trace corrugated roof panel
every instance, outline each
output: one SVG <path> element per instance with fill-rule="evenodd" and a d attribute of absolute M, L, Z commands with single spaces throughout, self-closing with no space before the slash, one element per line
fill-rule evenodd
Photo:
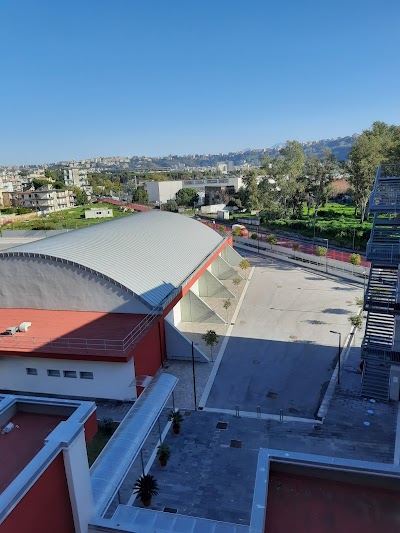
<path fill-rule="evenodd" d="M 156 307 L 196 269 L 215 249 L 224 240 L 219 234 L 203 224 L 185 216 L 163 211 L 154 210 L 65 233 L 12 248 L 0 254 L 0 258 L 18 253 L 47 256 L 72 262 L 95 271 L 122 285 L 139 296 L 152 307 Z"/>

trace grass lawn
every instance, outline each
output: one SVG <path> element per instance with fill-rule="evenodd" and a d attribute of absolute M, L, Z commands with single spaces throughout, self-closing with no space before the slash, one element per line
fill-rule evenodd
<path fill-rule="evenodd" d="M 112 428 L 112 435 L 107 435 L 103 429 L 99 428 L 97 433 L 87 447 L 87 451 L 89 464 L 89 468 L 92 465 L 103 449 L 119 425 L 119 422 L 112 422 L 111 426 Z"/>
<path fill-rule="evenodd" d="M 130 212 L 119 211 L 118 207 L 107 203 L 99 203 L 95 204 L 90 204 L 52 213 L 44 217 L 40 217 L 24 221 L 16 222 L 5 225 L 2 229 L 29 230 L 43 230 L 66 229 L 77 229 L 83 227 L 105 222 L 131 214 Z M 113 210 L 114 218 L 84 219 L 84 211 L 91 208 L 100 208 L 103 207 Z"/>
<path fill-rule="evenodd" d="M 340 246 L 352 245 L 354 237 L 355 247 L 364 250 L 369 237 L 372 224 L 372 217 L 370 217 L 370 221 L 360 224 L 360 218 L 354 216 L 354 206 L 331 203 L 319 209 L 317 220 L 315 226 L 315 237 L 320 238 L 328 238 L 336 243 Z M 308 237 L 314 237 L 314 208 L 310 212 L 310 223 L 308 220 L 306 207 L 303 207 L 303 214 L 301 219 L 288 219 L 266 220 L 262 226 L 268 229 L 274 230 L 279 230 L 299 234 Z"/>

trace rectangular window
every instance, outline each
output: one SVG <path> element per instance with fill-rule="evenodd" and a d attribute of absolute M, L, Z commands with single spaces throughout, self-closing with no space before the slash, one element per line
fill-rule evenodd
<path fill-rule="evenodd" d="M 26 373 L 29 375 L 37 375 L 38 373 L 36 368 L 26 368 Z"/>
<path fill-rule="evenodd" d="M 64 376 L 64 377 L 69 378 L 76 378 L 77 376 L 77 375 L 76 371 L 65 371 L 63 372 Z"/>
<path fill-rule="evenodd" d="M 48 369 L 47 371 L 47 375 L 53 377 L 60 377 L 60 371 L 58 370 Z"/>
<path fill-rule="evenodd" d="M 80 378 L 83 379 L 93 379 L 93 373 L 91 372 L 80 372 Z"/>

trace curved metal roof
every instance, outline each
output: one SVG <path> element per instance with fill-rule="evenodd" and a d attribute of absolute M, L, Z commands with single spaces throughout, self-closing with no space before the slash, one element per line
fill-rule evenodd
<path fill-rule="evenodd" d="M 19 246 L 0 253 L 0 258 L 13 256 L 38 257 L 67 262 L 92 271 L 106 278 L 136 295 L 151 307 L 157 307 L 175 289 L 179 287 L 224 240 L 219 234 L 201 223 L 185 216 L 163 211 L 154 210 L 148 212 L 140 213 L 84 228 Z"/>

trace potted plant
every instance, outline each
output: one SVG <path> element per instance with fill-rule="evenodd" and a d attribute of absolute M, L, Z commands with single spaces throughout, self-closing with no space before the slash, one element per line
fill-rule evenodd
<path fill-rule="evenodd" d="M 180 427 L 183 420 L 183 418 L 179 410 L 172 410 L 169 415 L 168 419 L 173 422 L 172 423 L 173 429 L 174 434 L 179 434 L 180 432 Z"/>
<path fill-rule="evenodd" d="M 134 493 L 138 495 L 142 502 L 145 507 L 150 507 L 152 497 L 158 494 L 158 484 L 155 478 L 149 474 L 140 476 L 136 481 L 134 487 Z"/>
<path fill-rule="evenodd" d="M 161 466 L 166 466 L 168 459 L 169 461 L 170 455 L 170 450 L 168 446 L 164 443 L 161 443 L 158 447 L 157 455 Z"/>

